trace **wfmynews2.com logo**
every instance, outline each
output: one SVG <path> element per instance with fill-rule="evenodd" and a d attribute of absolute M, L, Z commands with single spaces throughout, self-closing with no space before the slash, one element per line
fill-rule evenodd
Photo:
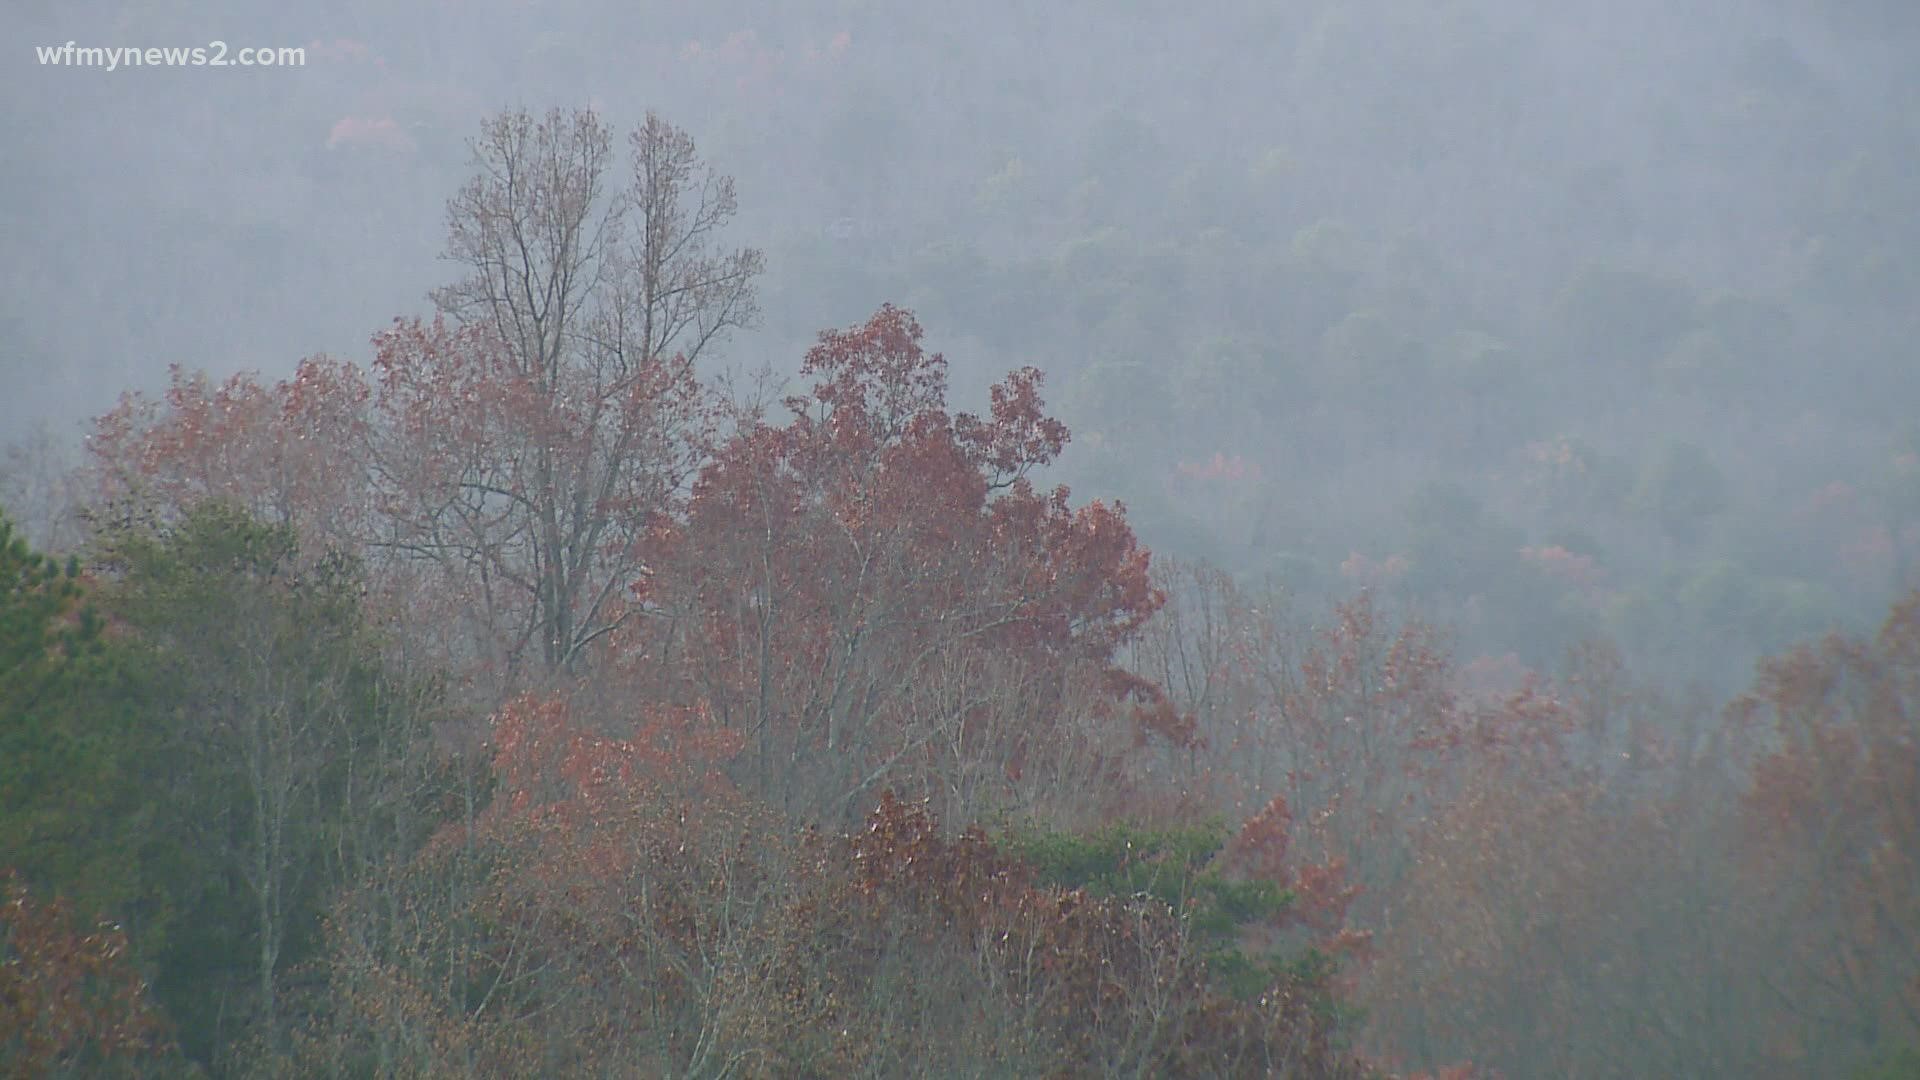
<path fill-rule="evenodd" d="M 306 65 L 305 47 L 244 47 L 233 49 L 224 41 L 214 40 L 203 46 L 164 47 L 116 47 L 82 46 L 73 40 L 61 45 L 35 45 L 39 65 L 90 68 L 103 68 L 108 71 L 136 67 L 298 67 Z"/>

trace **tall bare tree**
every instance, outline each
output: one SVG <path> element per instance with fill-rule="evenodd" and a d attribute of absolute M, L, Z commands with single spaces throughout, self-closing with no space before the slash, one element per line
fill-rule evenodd
<path fill-rule="evenodd" d="M 632 612 L 628 588 L 645 576 L 650 540 L 676 506 L 709 445 L 714 414 L 695 376 L 696 366 L 731 330 L 751 325 L 757 311 L 753 282 L 764 261 L 753 249 L 722 250 L 717 236 L 736 210 L 732 182 L 701 163 L 691 137 L 651 113 L 630 135 L 631 171 L 624 187 L 613 187 L 613 142 L 609 129 L 589 110 L 540 117 L 511 111 L 488 119 L 473 147 L 477 173 L 450 203 L 447 256 L 466 276 L 433 294 L 440 315 L 431 323 L 400 322 L 379 337 L 377 407 L 389 417 L 375 459 L 390 531 L 382 543 L 428 560 L 459 578 L 486 649 L 511 686 L 531 671 L 543 675 L 574 669 L 586 649 Z"/>

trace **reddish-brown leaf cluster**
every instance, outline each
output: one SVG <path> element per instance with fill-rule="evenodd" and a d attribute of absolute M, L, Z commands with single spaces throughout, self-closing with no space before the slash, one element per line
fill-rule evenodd
<path fill-rule="evenodd" d="M 1018 995 L 1020 1012 L 1047 1024 L 1065 1061 L 1061 1067 L 1066 1075 L 1103 1075 L 1143 1069 L 1154 1075 L 1358 1076 L 1362 1070 L 1334 1048 L 1332 1025 L 1318 1011 L 1326 988 L 1284 977 L 1253 1002 L 1234 1001 L 1209 982 L 1205 964 L 1178 913 L 1152 897 L 1094 897 L 1085 891 L 1036 888 L 1025 866 L 999 851 L 976 829 L 946 840 L 923 805 L 907 804 L 888 791 L 847 843 L 861 894 L 910 909 L 961 939 L 979 942 L 980 960 L 994 966 L 996 981 Z"/>
<path fill-rule="evenodd" d="M 1733 716 L 1758 748 L 1745 801 L 1748 812 L 1745 846 L 1755 886 L 1775 903 L 1793 932 L 1780 944 L 1789 952 L 1789 972 L 1817 992 L 1796 995 L 1801 1023 L 1881 1026 L 1920 1042 L 1920 859 L 1920 598 L 1920 592 L 1907 595 L 1870 641 L 1835 635 L 1764 664 L 1754 690 L 1735 705 Z"/>
<path fill-rule="evenodd" d="M 1275 796 L 1268 804 L 1245 821 L 1231 839 L 1224 853 L 1229 872 L 1244 880 L 1266 881 L 1292 893 L 1295 901 L 1286 908 L 1286 920 L 1306 926 L 1317 935 L 1323 948 L 1330 952 L 1347 951 L 1364 943 L 1366 934 L 1346 928 L 1347 913 L 1362 886 L 1348 882 L 1343 862 L 1336 857 L 1325 863 L 1300 865 L 1290 855 L 1293 833 L 1293 814 L 1284 796 Z"/>
<path fill-rule="evenodd" d="M 147 985 L 131 964 L 124 932 L 109 923 L 81 929 L 63 901 L 37 901 L 16 875 L 9 871 L 0 881 L 0 1061 L 9 1075 L 28 1077 L 72 1071 L 118 1074 L 168 1054 L 170 1043 L 163 1020 L 148 998 Z"/>
<path fill-rule="evenodd" d="M 760 782 L 794 811 L 843 821 L 855 804 L 888 784 L 946 787 L 964 814 L 1020 799 L 1007 785 L 1036 784 L 1035 760 L 1078 743 L 1126 697 L 1141 705 L 1141 724 L 1174 739 L 1188 737 L 1149 687 L 1111 671 L 1113 653 L 1159 606 L 1147 559 L 1119 510 L 1096 503 L 1075 509 L 1064 489 L 1038 492 L 1025 475 L 1059 453 L 1066 429 L 1041 411 L 1038 372 L 1022 370 L 994 389 L 990 418 L 945 412 L 945 360 L 920 348 L 921 329 L 909 314 L 889 306 L 859 328 L 825 333 L 805 362 L 814 387 L 787 400 L 787 423 L 752 422 L 722 446 L 697 478 L 673 563 L 651 582 L 647 596 L 687 638 L 669 675 L 711 706 L 717 720 L 746 734 Z M 667 644 L 641 645 L 650 655 L 667 655 Z"/>
<path fill-rule="evenodd" d="M 465 837 L 452 833 L 389 879 L 350 899 L 335 918 L 329 1008 L 301 1044 L 319 1058 L 384 1058 L 392 1067 L 496 1070 L 681 1072 L 716 1061 L 746 1076 L 811 1076 L 994 1064 L 1028 1075 L 1364 1076 L 1337 1045 L 1323 987 L 1308 977 L 1282 976 L 1256 1001 L 1233 1000 L 1216 989 L 1180 915 L 1152 898 L 1103 898 L 1034 884 L 1033 872 L 975 830 L 948 837 L 926 807 L 885 792 L 859 827 L 841 836 L 791 832 L 725 792 L 667 793 L 673 761 L 635 768 L 635 747 L 582 733 L 557 706 L 521 703 L 497 726 L 502 793 Z"/>
<path fill-rule="evenodd" d="M 316 356 L 302 361 L 292 378 L 268 385 L 251 373 L 238 373 L 216 386 L 204 375 L 173 366 L 169 387 L 159 399 L 125 394 L 116 408 L 97 420 L 88 447 L 95 484 L 108 507 L 140 506 L 174 514 L 200 500 L 216 498 L 236 503 L 266 522 L 294 525 L 309 541 L 359 541 L 366 534 L 368 502 L 364 451 L 371 391 L 357 367 Z"/>

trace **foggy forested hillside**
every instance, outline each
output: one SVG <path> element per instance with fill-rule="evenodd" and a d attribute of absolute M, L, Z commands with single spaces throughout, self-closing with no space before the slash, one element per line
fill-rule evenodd
<path fill-rule="evenodd" d="M 503 105 L 593 104 L 612 117 L 655 109 L 687 128 L 740 187 L 739 238 L 768 252 L 763 324 L 727 360 L 786 372 L 818 327 L 851 322 L 890 299 L 921 314 L 969 388 L 1014 364 L 1039 364 L 1082 441 L 1064 473 L 1083 493 L 1125 496 L 1150 541 L 1326 589 L 1349 557 L 1409 559 L 1408 591 L 1438 605 L 1485 592 L 1492 610 L 1465 615 L 1490 650 L 1535 649 L 1537 660 L 1602 627 L 1667 660 L 1711 624 L 1722 639 L 1671 674 L 1728 686 L 1761 650 L 1872 612 L 1915 542 L 1888 500 L 1913 451 L 1916 156 L 1915 22 L 1903 6 L 1564 4 L 1548 17 L 1522 5 L 1475 3 L 1258 6 L 1198 20 L 1164 8 L 944 13 L 858 4 L 754 10 L 452 3 L 265 15 L 243 4 L 48 6 L 14 19 L 24 58 L 8 69 L 10 286 L 4 291 L 8 361 L 27 373 L 4 407 L 10 428 L 96 415 L 125 387 L 158 387 L 167 364 L 281 374 L 315 351 L 364 358 L 367 336 L 437 283 L 442 202 L 461 179 L 476 117 Z M 312 46 L 306 67 L 287 71 L 42 69 L 24 53 L 27 41 L 195 41 L 217 37 Z M 1516 550 L 1562 548 L 1604 570 L 1604 596 L 1582 597 L 1534 579 Z M 1181 469 L 1241 460 L 1259 479 L 1189 484 Z M 1542 461 L 1573 453 L 1586 490 Z M 1525 579 L 1527 596 L 1490 595 Z"/>
<path fill-rule="evenodd" d="M 86 967 L 90 998 L 1 997 L 0 1054 L 81 1076 L 120 1059 L 217 1074 L 492 1075 L 1329 1075 L 1910 1076 L 1920 1035 L 1920 600 L 1920 7 L 1891 0 L 1628 0 L 942 6 L 490 0 L 302 5 L 22 1 L 8 10 L 0 184 L 0 528 L 0 867 L 19 871 L 2 958 Z M 205 45 L 303 47 L 301 66 L 92 68 L 39 61 L 38 47 Z M 1051 966 L 1016 970 L 1016 938 Z M 82 940 L 97 915 L 126 937 Z"/>

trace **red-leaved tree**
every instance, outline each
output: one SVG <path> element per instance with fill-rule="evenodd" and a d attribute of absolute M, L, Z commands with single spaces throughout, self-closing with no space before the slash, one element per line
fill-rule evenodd
<path fill-rule="evenodd" d="M 906 312 L 886 306 L 863 326 L 824 334 L 803 365 L 812 389 L 788 399 L 785 423 L 753 420 L 721 448 L 696 482 L 676 555 L 646 598 L 659 618 L 633 650 L 667 664 L 685 694 L 709 703 L 717 720 L 745 734 L 755 785 L 795 812 L 841 820 L 888 784 L 937 794 L 943 809 L 964 820 L 993 805 L 1029 803 L 1096 758 L 1121 753 L 1103 733 L 1127 705 L 1162 737 L 1186 738 L 1149 686 L 1114 669 L 1111 657 L 1161 603 L 1147 561 L 1118 507 L 1070 505 L 1066 489 L 1038 490 L 1029 474 L 1053 459 L 1067 440 L 1065 427 L 1042 411 L 1037 370 L 1018 370 L 992 389 L 990 414 L 947 413 L 944 358 L 922 351 L 920 325 Z"/>
<path fill-rule="evenodd" d="M 1897 603 L 1872 639 L 1833 636 L 1764 663 L 1754 689 L 1737 703 L 1733 714 L 1761 751 L 1745 799 L 1744 850 L 1761 919 L 1775 934 L 1779 958 L 1763 976 L 1779 1009 L 1775 1026 L 1795 1036 L 1787 1045 L 1816 1058 L 1792 1064 L 1825 1070 L 1828 1055 L 1920 1044 L 1920 822 L 1920 591 Z"/>

